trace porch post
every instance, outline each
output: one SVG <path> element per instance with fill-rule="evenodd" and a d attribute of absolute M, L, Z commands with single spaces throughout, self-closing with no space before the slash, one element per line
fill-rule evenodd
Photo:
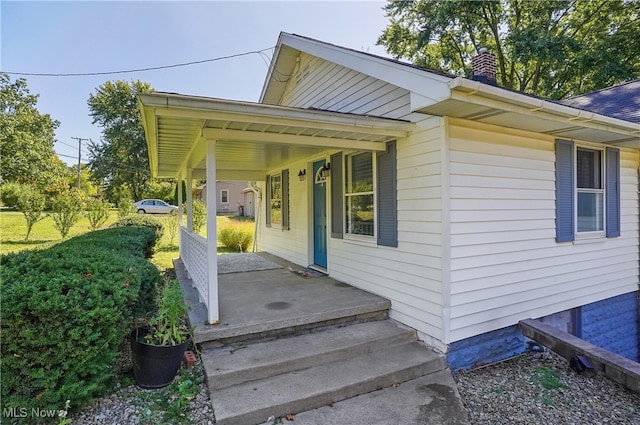
<path fill-rule="evenodd" d="M 186 183 L 187 191 L 186 195 L 187 205 L 187 228 L 190 232 L 193 231 L 193 206 L 192 191 L 193 193 L 192 186 L 192 169 L 187 167 L 186 172 L 186 178 L 187 182 Z"/>
<path fill-rule="evenodd" d="M 182 232 L 180 229 L 182 226 L 182 169 L 176 177 L 178 188 L 178 250 L 180 254 L 180 258 L 182 258 Z"/>
<path fill-rule="evenodd" d="M 209 285 L 208 292 L 208 320 L 210 324 L 219 324 L 218 284 L 217 249 L 217 239 L 216 216 L 217 207 L 216 186 L 216 140 L 207 140 L 206 175 L 206 189 L 207 201 L 206 205 L 207 213 L 207 251 L 208 281 Z"/>

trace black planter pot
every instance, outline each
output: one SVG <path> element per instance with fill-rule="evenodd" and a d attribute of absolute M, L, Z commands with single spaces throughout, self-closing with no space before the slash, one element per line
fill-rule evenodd
<path fill-rule="evenodd" d="M 168 346 L 153 345 L 141 341 L 148 332 L 148 328 L 142 327 L 133 330 L 130 335 L 133 369 L 135 380 L 140 387 L 152 389 L 164 387 L 171 383 L 177 373 L 183 359 L 184 354 L 190 342 L 190 339 L 178 345 Z"/>

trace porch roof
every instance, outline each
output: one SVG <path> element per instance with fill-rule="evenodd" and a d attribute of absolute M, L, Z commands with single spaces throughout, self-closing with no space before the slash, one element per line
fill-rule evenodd
<path fill-rule="evenodd" d="M 149 152 L 151 173 L 156 178 L 175 178 L 186 168 L 193 169 L 193 178 L 205 179 L 206 140 L 216 139 L 216 178 L 222 180 L 263 180 L 268 171 L 282 166 L 286 163 L 310 156 L 329 148 L 379 151 L 385 149 L 385 142 L 406 136 L 415 125 L 406 121 L 361 115 L 268 105 L 253 102 L 237 101 L 159 92 L 138 95 Z"/>

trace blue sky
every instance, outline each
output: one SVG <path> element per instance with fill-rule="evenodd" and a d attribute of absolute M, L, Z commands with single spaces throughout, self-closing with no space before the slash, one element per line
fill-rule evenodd
<path fill-rule="evenodd" d="M 275 47 L 280 31 L 294 33 L 351 48 L 385 55 L 384 49 L 375 42 L 388 22 L 382 9 L 385 3 L 381 1 L 199 1 L 191 2 L 169 1 L 112 1 L 34 2 L 1 0 L 0 5 L 0 70 L 5 72 L 48 73 L 87 73 L 125 70 L 167 65 L 227 56 Z M 55 149 L 68 164 L 77 163 L 77 142 L 72 137 L 100 140 L 100 128 L 91 124 L 87 106 L 88 96 L 107 80 L 139 80 L 150 83 L 155 90 L 250 101 L 258 100 L 273 50 L 266 50 L 267 59 L 256 54 L 179 68 L 113 75 L 66 77 L 25 76 L 31 93 L 40 95 L 37 109 L 62 122 L 56 133 Z M 83 142 L 82 155 L 84 163 L 89 156 Z M 12 80 L 22 76 L 11 75 Z"/>

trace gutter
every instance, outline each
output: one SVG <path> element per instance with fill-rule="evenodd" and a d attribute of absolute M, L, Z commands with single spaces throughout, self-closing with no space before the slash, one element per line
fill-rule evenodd
<path fill-rule="evenodd" d="M 576 125 L 584 125 L 585 127 L 602 128 L 636 136 L 640 136 L 640 124 L 618 119 L 545 100 L 526 95 L 461 77 L 457 77 L 448 82 L 451 93 L 451 98 L 496 107 L 496 104 L 489 105 L 493 102 L 502 104 L 500 109 L 507 110 L 513 110 L 513 106 L 526 109 L 531 114 L 538 112 L 550 115 L 557 121 L 565 123 L 575 121 Z"/>

